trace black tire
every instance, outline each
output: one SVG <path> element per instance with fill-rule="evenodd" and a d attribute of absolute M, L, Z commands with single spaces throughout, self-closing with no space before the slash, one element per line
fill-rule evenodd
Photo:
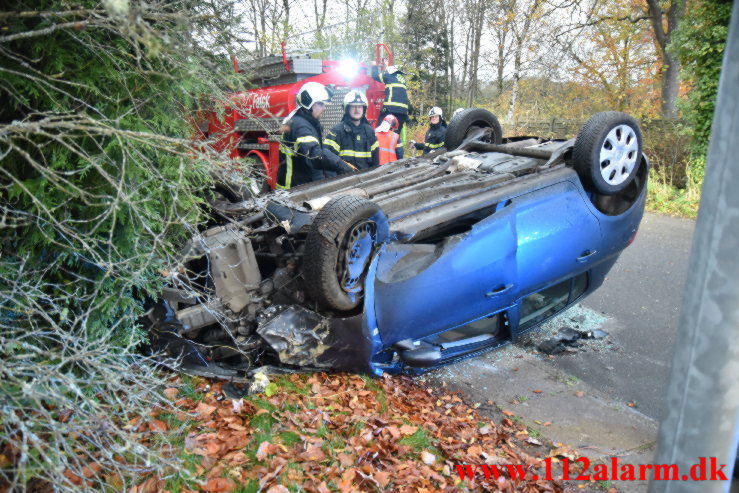
<path fill-rule="evenodd" d="M 453 150 L 460 146 L 475 130 L 482 128 L 492 128 L 492 134 L 490 138 L 483 140 L 485 142 L 495 144 L 502 144 L 502 128 L 496 116 L 487 110 L 478 108 L 470 108 L 462 111 L 455 116 L 451 121 L 447 129 L 445 140 L 445 146 L 447 150 Z"/>
<path fill-rule="evenodd" d="M 614 111 L 595 113 L 580 130 L 576 139 L 573 151 L 574 166 L 585 186 L 600 194 L 607 195 L 614 195 L 624 190 L 636 176 L 642 156 L 642 135 L 638 122 L 628 114 Z"/>
<path fill-rule="evenodd" d="M 317 214 L 307 235 L 302 271 L 306 289 L 309 295 L 323 308 L 340 311 L 347 311 L 359 306 L 363 298 L 363 285 L 372 252 L 387 225 L 387 221 L 384 214 L 378 205 L 368 200 L 354 196 L 340 196 L 327 203 Z M 367 253 L 367 246 L 370 249 L 364 260 L 360 259 L 349 268 L 348 252 L 361 242 L 362 253 Z M 347 277 L 351 269 L 354 273 L 354 277 Z"/>

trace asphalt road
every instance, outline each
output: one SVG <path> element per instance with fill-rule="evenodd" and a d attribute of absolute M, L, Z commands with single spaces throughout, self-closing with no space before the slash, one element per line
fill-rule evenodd
<path fill-rule="evenodd" d="M 608 318 L 601 327 L 610 333 L 615 349 L 599 351 L 585 351 L 572 355 L 556 356 L 550 363 L 582 380 L 617 401 L 634 403 L 639 411 L 656 420 L 661 419 L 665 390 L 682 304 L 683 290 L 687 276 L 688 262 L 696 221 L 646 213 L 636 239 L 622 254 L 603 286 L 582 303 L 586 307 Z"/>

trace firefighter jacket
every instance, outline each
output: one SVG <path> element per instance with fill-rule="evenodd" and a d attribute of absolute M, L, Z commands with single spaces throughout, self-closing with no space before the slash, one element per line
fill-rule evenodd
<path fill-rule="evenodd" d="M 379 164 L 379 147 L 374 130 L 364 116 L 356 126 L 348 115 L 344 115 L 343 119 L 328 132 L 324 141 L 325 147 L 345 161 L 360 169 L 365 169 Z"/>
<path fill-rule="evenodd" d="M 432 124 L 427 131 L 425 137 L 425 143 L 415 143 L 415 148 L 419 150 L 423 150 L 425 154 L 432 152 L 444 147 L 447 127 L 443 117 L 438 124 Z"/>
<path fill-rule="evenodd" d="M 385 85 L 385 97 L 383 105 L 383 109 L 390 113 L 401 114 L 408 114 L 408 107 L 409 101 L 407 93 L 406 83 L 404 75 L 399 71 L 389 75 L 388 71 L 380 72 L 377 66 L 372 66 L 372 77 Z"/>
<path fill-rule="evenodd" d="M 379 146 L 379 164 L 383 165 L 403 158 L 404 150 L 398 134 L 391 130 L 384 132 L 376 132 L 377 139 Z"/>
<path fill-rule="evenodd" d="M 322 142 L 322 128 L 320 122 L 307 110 L 300 108 L 295 113 L 288 123 L 290 129 L 284 134 L 280 147 L 281 153 L 285 159 L 280 162 L 277 180 L 277 188 L 287 189 L 299 185 L 324 178 L 323 170 L 340 173 L 352 171 L 350 167 L 344 163 L 334 154 L 325 149 Z"/>

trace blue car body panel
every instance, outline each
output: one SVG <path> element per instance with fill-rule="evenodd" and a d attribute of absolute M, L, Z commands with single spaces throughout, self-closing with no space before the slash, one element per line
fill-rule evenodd
<path fill-rule="evenodd" d="M 598 211 L 573 171 L 568 179 L 501 200 L 501 206 L 488 217 L 473 226 L 468 233 L 451 237 L 438 244 L 391 243 L 383 245 L 377 253 L 367 284 L 372 286 L 365 300 L 367 322 L 375 334 L 374 357 L 370 365 L 373 373 L 401 371 L 403 363 L 387 364 L 385 351 L 401 340 L 429 337 L 495 313 L 506 311 L 510 340 L 520 336 L 519 324 L 521 300 L 524 296 L 583 273 L 588 275 L 587 287 L 584 293 L 568 302 L 558 313 L 582 299 L 599 287 L 622 251 L 633 237 L 642 218 L 646 197 L 646 186 L 629 210 L 618 216 L 609 216 Z"/>

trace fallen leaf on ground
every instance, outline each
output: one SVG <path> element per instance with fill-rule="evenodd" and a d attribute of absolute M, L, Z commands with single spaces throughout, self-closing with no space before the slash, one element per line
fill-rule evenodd
<path fill-rule="evenodd" d="M 310 446 L 307 450 L 299 455 L 300 458 L 307 461 L 319 461 L 317 462 L 323 461 L 326 457 L 325 453 L 318 447 L 314 446 Z"/>
<path fill-rule="evenodd" d="M 413 435 L 418 429 L 418 427 L 407 425 L 402 425 L 399 429 L 400 433 L 404 435 Z"/>
<path fill-rule="evenodd" d="M 166 388 L 163 392 L 166 397 L 171 400 L 175 400 L 179 393 L 179 389 L 174 387 L 170 387 L 172 388 Z"/>
<path fill-rule="evenodd" d="M 264 461 L 267 457 L 270 452 L 271 446 L 270 442 L 264 440 L 259 446 L 256 453 L 256 457 L 258 461 Z"/>
<path fill-rule="evenodd" d="M 216 493 L 221 492 L 229 492 L 236 488 L 234 481 L 229 478 L 224 478 L 220 477 L 218 478 L 213 478 L 209 479 L 207 483 L 203 486 L 203 490 L 207 492 L 212 492 Z"/>
<path fill-rule="evenodd" d="M 203 418 L 208 418 L 218 407 L 201 402 L 196 406 L 195 411 Z"/>
<path fill-rule="evenodd" d="M 274 485 L 268 489 L 266 493 L 289 493 L 289 489 L 286 487 L 282 485 Z"/>
<path fill-rule="evenodd" d="M 381 471 L 376 471 L 373 475 L 373 477 L 377 482 L 383 488 L 387 486 L 390 480 L 390 476 L 387 472 Z"/>
<path fill-rule="evenodd" d="M 152 432 L 162 432 L 167 431 L 168 427 L 166 423 L 160 420 L 152 420 L 149 424 L 149 430 Z"/>

